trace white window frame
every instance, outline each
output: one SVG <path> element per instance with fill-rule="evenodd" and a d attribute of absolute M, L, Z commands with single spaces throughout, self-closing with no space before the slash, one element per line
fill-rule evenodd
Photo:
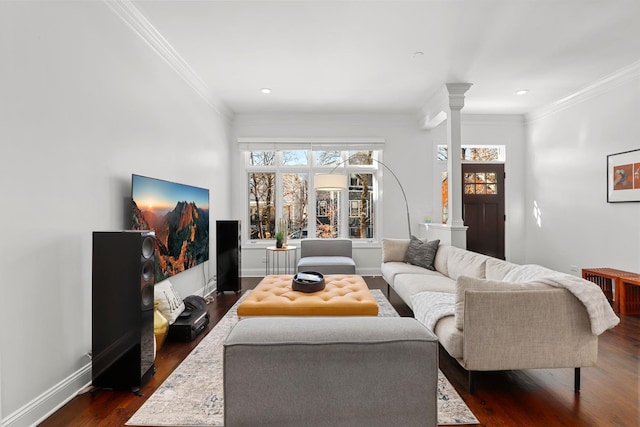
<path fill-rule="evenodd" d="M 276 218 L 283 217 L 282 174 L 287 173 L 307 173 L 309 187 L 308 192 L 309 198 L 307 230 L 308 228 L 308 238 L 315 238 L 316 207 L 316 195 L 314 189 L 314 179 L 316 173 L 328 172 L 335 168 L 337 173 L 374 172 L 373 200 L 374 206 L 372 213 L 374 220 L 374 238 L 351 238 L 355 245 L 377 243 L 381 241 L 383 233 L 382 202 L 383 167 L 376 160 L 381 161 L 384 148 L 384 139 L 380 138 L 238 138 L 238 148 L 242 152 L 244 161 L 244 177 L 248 179 L 248 174 L 252 172 L 274 172 L 276 176 L 276 187 L 274 196 L 276 201 Z M 295 151 L 298 150 L 309 150 L 309 164 L 301 166 L 282 166 L 282 151 Z M 249 164 L 249 155 L 250 151 L 276 151 L 276 164 L 272 166 L 253 166 Z M 341 151 L 342 163 L 323 166 L 315 166 L 315 152 L 320 150 L 333 151 Z M 345 199 L 340 202 L 340 222 L 341 238 L 349 238 L 349 204 L 346 190 L 340 195 Z M 348 165 L 347 159 L 350 151 L 375 151 L 373 165 Z M 243 240 L 255 246 L 255 244 L 269 246 L 273 244 L 274 239 L 250 239 L 249 227 L 243 227 Z M 245 220 L 249 220 L 249 181 L 245 179 L 244 190 L 243 216 Z"/>

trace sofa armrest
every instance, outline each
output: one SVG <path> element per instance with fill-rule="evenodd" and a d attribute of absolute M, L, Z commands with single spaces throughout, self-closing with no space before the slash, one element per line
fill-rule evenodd
<path fill-rule="evenodd" d="M 586 309 L 574 296 L 564 289 L 551 289 L 547 290 L 487 291 L 467 290 L 465 300 L 463 358 L 460 362 L 467 370 L 498 370 L 595 366 L 597 359 L 597 336 L 591 333 L 590 322 Z"/>

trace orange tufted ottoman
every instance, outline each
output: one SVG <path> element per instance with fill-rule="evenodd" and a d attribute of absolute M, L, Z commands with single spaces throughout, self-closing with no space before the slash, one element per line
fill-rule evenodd
<path fill-rule="evenodd" d="M 331 316 L 342 316 L 346 315 L 363 316 L 378 316 L 378 305 L 369 290 L 363 278 L 358 275 L 325 275 L 325 289 L 317 292 L 307 293 L 292 290 L 292 275 L 268 275 L 255 288 L 239 305 L 237 311 L 238 316 L 278 315 L 283 316 L 295 315 L 310 316 L 326 315 Z"/>

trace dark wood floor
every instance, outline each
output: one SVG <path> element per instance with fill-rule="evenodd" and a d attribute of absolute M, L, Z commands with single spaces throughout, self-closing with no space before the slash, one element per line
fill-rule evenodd
<path fill-rule="evenodd" d="M 639 401 L 640 339 L 640 316 L 625 316 L 617 327 L 601 335 L 599 342 L 599 359 L 596 367 L 582 369 L 582 390 L 578 393 L 573 392 L 573 369 L 479 372 L 475 377 L 476 393 L 470 396 L 466 391 L 467 373 L 444 351 L 440 351 L 440 368 L 478 418 L 482 426 L 591 426 L 596 427 L 613 426 L 640 427 Z M 209 306 L 212 321 L 205 331 L 192 343 L 166 342 L 156 358 L 157 372 L 142 389 L 142 397 L 126 392 L 105 391 L 78 395 L 39 426 L 122 426 L 211 329 L 239 297 L 231 292 L 217 296 Z M 402 316 L 411 316 L 411 311 L 392 290 L 389 300 Z M 387 290 L 386 283 L 380 278 L 365 277 L 370 288 Z M 260 278 L 243 278 L 242 290 L 254 288 Z"/>

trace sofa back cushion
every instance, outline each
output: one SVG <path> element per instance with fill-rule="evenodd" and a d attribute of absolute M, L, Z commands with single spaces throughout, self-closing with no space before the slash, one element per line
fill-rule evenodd
<path fill-rule="evenodd" d="M 447 269 L 449 277 L 455 280 L 461 275 L 479 278 L 485 278 L 485 266 L 488 256 L 451 246 L 447 258 Z"/>
<path fill-rule="evenodd" d="M 464 276 L 459 276 L 456 282 L 455 305 L 455 325 L 458 330 L 463 330 L 464 320 L 464 316 L 465 294 L 467 290 L 486 291 L 501 291 L 510 292 L 522 290 L 530 290 L 549 289 L 553 287 L 542 283 L 514 282 L 510 282 L 482 279 Z"/>
<path fill-rule="evenodd" d="M 451 246 L 449 245 L 441 244 L 439 247 L 434 260 L 434 264 L 435 270 L 444 275 L 449 277 L 448 271 L 447 264 L 448 257 Z"/>
<path fill-rule="evenodd" d="M 510 262 L 495 258 L 489 258 L 486 262 L 486 268 L 485 275 L 486 279 L 493 280 L 503 280 L 508 273 L 515 268 L 519 267 L 519 265 Z"/>
<path fill-rule="evenodd" d="M 352 257 L 352 241 L 349 239 L 303 239 L 301 242 L 301 257 L 333 256 Z"/>
<path fill-rule="evenodd" d="M 404 262 L 407 250 L 408 249 L 410 240 L 408 239 L 400 239 L 384 238 L 382 242 L 382 262 Z"/>

